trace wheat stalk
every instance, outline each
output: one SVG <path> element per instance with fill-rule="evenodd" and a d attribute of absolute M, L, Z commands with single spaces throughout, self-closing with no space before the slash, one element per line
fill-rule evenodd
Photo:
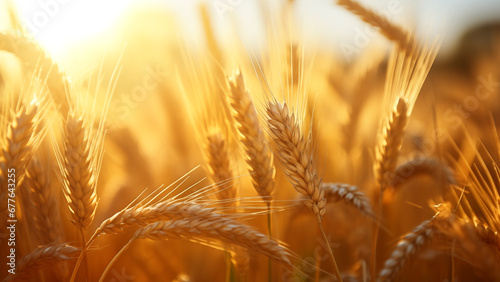
<path fill-rule="evenodd" d="M 346 204 L 354 207 L 363 213 L 369 216 L 373 217 L 374 213 L 371 206 L 369 198 L 357 187 L 352 185 L 341 183 L 322 183 L 322 189 L 324 190 L 325 196 L 328 202 L 342 201 Z"/>
<path fill-rule="evenodd" d="M 246 161 L 249 167 L 250 174 L 252 178 L 254 187 L 259 194 L 267 202 L 271 201 L 269 196 L 273 193 L 275 170 L 271 152 L 263 131 L 259 122 L 258 115 L 249 92 L 245 87 L 242 74 L 238 71 L 234 76 L 228 79 L 231 90 L 231 104 L 234 111 L 234 117 L 237 122 L 241 140 L 244 146 L 247 157 Z"/>
<path fill-rule="evenodd" d="M 32 275 L 36 273 L 35 269 L 36 270 L 55 262 L 66 261 L 70 260 L 75 259 L 79 249 L 70 245 L 66 244 L 61 244 L 57 245 L 50 245 L 40 246 L 24 257 L 19 261 L 15 275 L 10 275 L 3 281 L 8 281 L 15 278 L 18 279 L 28 280 Z"/>

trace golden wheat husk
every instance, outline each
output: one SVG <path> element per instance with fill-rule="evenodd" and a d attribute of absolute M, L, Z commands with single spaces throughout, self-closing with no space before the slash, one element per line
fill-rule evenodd
<path fill-rule="evenodd" d="M 100 167 L 95 164 L 101 160 L 102 152 L 96 151 L 93 145 L 93 137 L 85 116 L 76 114 L 73 110 L 68 115 L 65 121 L 64 134 L 64 144 L 63 159 L 58 161 L 62 177 L 63 190 L 73 219 L 73 224 L 80 229 L 86 229 L 93 221 L 97 207 L 98 200 L 96 191 L 97 179 Z"/>
<path fill-rule="evenodd" d="M 233 245 L 238 245 L 254 252 L 262 254 L 281 264 L 288 269 L 293 269 L 290 259 L 291 255 L 286 249 L 273 240 L 269 239 L 269 237 L 254 230 L 248 226 L 224 217 L 216 216 L 211 218 L 201 218 L 183 219 L 168 221 L 162 221 L 151 224 L 138 230 L 134 235 L 132 240 L 147 238 L 158 240 L 183 238 L 184 239 L 200 240 L 208 239 L 209 241 L 217 241 Z"/>
<path fill-rule="evenodd" d="M 444 183 L 451 185 L 457 184 L 454 174 L 451 168 L 442 162 L 434 158 L 424 157 L 418 157 L 401 164 L 396 167 L 394 171 L 393 176 L 388 184 L 388 187 L 395 188 L 412 179 L 424 175 L 428 175 L 439 181 L 444 181 Z"/>
<path fill-rule="evenodd" d="M 15 180 L 15 187 L 22 185 L 26 173 L 26 169 L 34 153 L 38 148 L 43 138 L 45 131 L 43 120 L 47 110 L 47 102 L 46 104 L 44 93 L 36 90 L 37 85 L 33 83 L 34 89 L 39 96 L 31 96 L 31 93 L 25 97 L 21 96 L 15 110 L 10 117 L 5 112 L 3 118 L 8 118 L 6 131 L 2 132 L 1 138 L 0 173 L 0 201 L 7 204 L 0 206 L 0 215 L 7 219 L 7 207 L 8 183 L 13 183 L 6 179 Z M 23 91 L 20 95 L 27 95 Z"/>
<path fill-rule="evenodd" d="M 115 234 L 123 231 L 123 229 L 136 226 L 142 226 L 159 221 L 187 218 L 203 218 L 216 216 L 215 208 L 210 208 L 200 204 L 187 202 L 174 202 L 174 203 L 166 201 L 167 202 L 161 202 L 154 205 L 145 207 L 137 206 L 122 210 L 111 217 L 103 221 L 96 231 L 95 234 Z"/>
<path fill-rule="evenodd" d="M 328 203 L 340 201 L 357 209 L 361 212 L 368 216 L 373 217 L 374 213 L 371 206 L 370 199 L 356 186 L 343 183 L 322 183 L 321 186 L 324 191 L 324 195 Z"/>
<path fill-rule="evenodd" d="M 231 90 L 231 105 L 234 111 L 234 118 L 238 124 L 238 128 L 240 135 L 240 139 L 244 146 L 247 158 L 246 159 L 253 182 L 253 186 L 258 193 L 266 202 L 270 202 L 270 197 L 273 191 L 275 180 L 274 181 L 275 171 L 271 151 L 267 142 L 264 131 L 260 124 L 257 112 L 249 92 L 246 88 L 242 74 L 238 70 L 235 75 L 227 79 Z"/>
<path fill-rule="evenodd" d="M 377 160 L 375 164 L 376 179 L 380 187 L 382 194 L 388 187 L 388 181 L 396 166 L 400 150 L 402 145 L 404 132 L 408 121 L 409 114 L 408 103 L 402 98 L 400 98 L 397 103 L 396 107 L 392 111 L 388 120 L 384 124 L 380 147 L 377 148 Z"/>
<path fill-rule="evenodd" d="M 377 204 L 375 207 L 379 217 L 382 217 L 381 210 L 383 194 L 386 190 L 397 163 L 403 140 L 404 133 L 418 96 L 432 64 L 437 53 L 439 42 L 436 42 L 428 46 L 424 45 L 413 48 L 409 52 L 401 46 L 396 46 L 389 59 L 387 71 L 384 95 L 386 100 L 387 116 L 382 118 L 382 124 L 376 151 L 374 171 L 376 181 L 375 198 Z M 378 239 L 378 225 L 376 225 L 373 235 L 371 266 L 371 274 L 375 277 L 377 268 L 376 257 L 376 251 Z"/>
<path fill-rule="evenodd" d="M 14 168 L 16 172 L 17 183 L 20 184 L 26 171 L 26 167 L 40 143 L 44 133 L 41 122 L 46 110 L 46 105 L 42 95 L 41 97 L 35 97 L 30 101 L 21 101 L 21 103 L 13 115 L 11 120 L 7 127 L 7 130 L 2 145 L 2 161 L 5 169 Z M 7 170 L 2 170 L 3 175 L 7 175 Z"/>
<path fill-rule="evenodd" d="M 437 214 L 431 219 L 425 221 L 416 227 L 409 233 L 403 236 L 398 242 L 396 247 L 391 254 L 389 258 L 385 261 L 383 269 L 379 273 L 376 281 L 396 281 L 402 269 L 405 267 L 421 253 L 425 247 L 427 247 L 438 232 L 440 228 L 446 226 L 445 222 L 449 215 L 448 211 L 443 211 L 444 214 Z"/>
<path fill-rule="evenodd" d="M 268 103 L 266 111 L 267 111 L 269 129 L 272 140 L 272 144 L 275 155 L 280 161 L 284 170 L 295 189 L 301 194 L 310 197 L 305 201 L 305 205 L 321 218 L 325 212 L 326 200 L 324 197 L 324 192 L 321 188 L 321 179 L 317 176 L 316 167 L 312 158 L 312 153 L 309 145 L 302 134 L 298 123 L 294 115 L 289 112 L 287 104 L 274 101 Z"/>
<path fill-rule="evenodd" d="M 237 194 L 236 187 L 234 187 L 234 176 L 233 165 L 231 161 L 230 153 L 228 145 L 228 140 L 224 137 L 220 131 L 214 129 L 208 134 L 206 144 L 206 154 L 208 175 L 216 191 L 217 191 L 216 196 L 219 200 L 230 199 L 234 199 Z"/>
<path fill-rule="evenodd" d="M 38 159 L 33 158 L 27 170 L 26 177 L 23 185 L 27 192 L 24 194 L 27 198 L 23 203 L 27 210 L 26 215 L 30 217 L 29 220 L 35 230 L 33 230 L 38 243 L 41 245 L 59 242 L 62 238 L 62 227 L 59 220 L 59 212 L 55 194 L 52 189 L 50 171 L 50 167 L 46 166 L 44 167 Z"/>
<path fill-rule="evenodd" d="M 393 173 L 397 163 L 399 153 L 402 143 L 404 133 L 418 96 L 439 48 L 439 43 L 437 41 L 429 45 L 424 45 L 413 48 L 409 54 L 402 46 L 397 46 L 392 53 L 389 59 L 387 71 L 385 90 L 385 95 L 387 111 L 387 116 L 383 118 L 381 131 L 376 152 L 376 158 L 375 171 L 376 179 L 382 193 L 387 188 L 388 174 Z"/>

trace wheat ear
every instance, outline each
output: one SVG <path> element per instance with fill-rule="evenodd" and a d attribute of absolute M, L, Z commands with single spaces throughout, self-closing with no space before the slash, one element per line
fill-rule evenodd
<path fill-rule="evenodd" d="M 371 25 L 371 26 L 379 28 L 381 33 L 388 39 L 395 42 L 399 45 L 401 49 L 407 50 L 411 50 L 414 48 L 413 44 L 415 44 L 413 38 L 409 32 L 391 22 L 384 17 L 365 7 L 356 1 L 350 0 L 337 0 L 337 3 L 356 15 L 365 22 Z"/>
<path fill-rule="evenodd" d="M 102 222 L 95 232 L 95 234 L 116 234 L 122 232 L 124 228 L 127 228 L 135 226 L 142 226 L 159 221 L 166 220 L 188 218 L 203 218 L 211 216 L 215 216 L 215 209 L 206 207 L 200 204 L 187 202 L 170 202 L 161 202 L 152 206 L 146 207 L 135 206 L 119 212 Z"/>
<path fill-rule="evenodd" d="M 268 124 L 274 153 L 277 157 L 282 165 L 283 169 L 287 175 L 289 180 L 297 191 L 303 195 L 310 198 L 303 202 L 317 217 L 319 228 L 326 242 L 333 264 L 337 280 L 341 282 L 342 278 L 332 250 L 322 224 L 322 218 L 326 211 L 326 200 L 321 185 L 321 179 L 318 177 L 313 159 L 309 141 L 307 141 L 302 134 L 299 124 L 294 114 L 290 114 L 286 102 L 282 104 L 276 101 L 270 101 L 266 108 Z"/>
<path fill-rule="evenodd" d="M 270 239 L 265 235 L 254 230 L 248 226 L 219 215 L 211 217 L 183 219 L 167 221 L 160 221 L 146 226 L 136 231 L 132 238 L 113 259 L 109 264 L 101 276 L 100 281 L 104 281 L 105 276 L 115 261 L 129 246 L 134 241 L 138 239 L 151 239 L 155 240 L 178 239 L 185 239 L 190 240 L 211 246 L 220 247 L 220 243 L 240 246 L 252 251 L 269 257 L 275 261 L 281 264 L 289 270 L 294 269 L 289 259 L 291 256 L 290 252 L 276 242 Z"/>
<path fill-rule="evenodd" d="M 234 175 L 231 161 L 230 160 L 230 154 L 227 141 L 219 130 L 215 129 L 211 129 L 206 138 L 206 147 L 205 152 L 207 163 L 208 176 L 217 191 L 216 195 L 218 199 L 222 200 L 227 199 L 234 199 L 236 196 L 236 190 L 234 186 Z"/>
<path fill-rule="evenodd" d="M 211 218 L 199 218 L 164 221 L 157 222 L 140 229 L 134 235 L 132 240 L 148 238 L 161 240 L 170 238 L 201 239 L 205 238 L 210 240 L 221 241 L 225 243 L 238 245 L 269 257 L 281 264 L 288 269 L 292 269 L 292 265 L 289 259 L 290 253 L 283 247 L 263 234 L 254 230 L 250 227 L 234 220 L 219 216 L 215 216 Z"/>
<path fill-rule="evenodd" d="M 23 201 L 23 202 L 29 210 L 30 220 L 34 225 L 36 237 L 41 245 L 58 242 L 61 238 L 62 229 L 58 220 L 59 216 L 55 198 L 52 192 L 52 188 L 50 179 L 50 171 L 47 167 L 45 170 L 39 160 L 34 158 L 32 159 L 27 171 L 25 180 L 23 184 L 27 190 L 27 201 Z"/>
<path fill-rule="evenodd" d="M 272 155 L 263 130 L 260 125 L 258 115 L 249 92 L 245 87 L 243 76 L 238 70 L 235 75 L 227 80 L 231 89 L 231 104 L 234 111 L 234 117 L 238 124 L 238 129 L 240 133 L 240 138 L 245 148 L 247 159 L 246 159 L 253 182 L 254 187 L 261 197 L 268 203 L 274 187 L 274 182 L 275 169 L 273 163 Z"/>
<path fill-rule="evenodd" d="M 375 199 L 378 199 L 376 208 L 379 218 L 382 218 L 381 210 L 383 194 L 387 187 L 396 166 L 400 149 L 403 141 L 403 136 L 410 116 L 413 110 L 416 100 L 438 50 L 439 43 L 435 42 L 432 46 L 421 46 L 412 50 L 410 54 L 399 45 L 392 53 L 388 63 L 385 90 L 385 94 L 387 101 L 386 105 L 390 107 L 389 112 L 389 116 L 383 120 L 382 129 L 376 149 L 376 162 L 374 166 L 377 185 L 375 192 Z M 372 276 L 376 276 L 376 252 L 379 228 L 378 223 L 374 228 L 373 236 L 371 266 L 371 272 Z"/>
<path fill-rule="evenodd" d="M 22 277 L 23 281 L 29 280 L 32 275 L 36 273 L 36 270 L 55 262 L 66 261 L 76 259 L 79 249 L 70 245 L 66 244 L 61 244 L 57 245 L 48 245 L 39 247 L 34 250 L 19 261 L 15 276 L 13 275 L 8 276 L 4 281 L 8 281 L 15 278 L 21 279 Z"/>
<path fill-rule="evenodd" d="M 91 133 L 89 129 L 84 116 L 78 115 L 73 111 L 69 113 L 65 122 L 64 135 L 64 156 L 62 160 L 58 160 L 63 182 L 63 189 L 73 220 L 73 224 L 78 228 L 84 230 L 91 224 L 94 218 L 98 202 L 96 190 L 97 178 L 99 171 L 99 166 L 95 164 L 99 163 L 102 156 L 102 151 L 93 147 Z"/>
<path fill-rule="evenodd" d="M 264 130 L 261 126 L 256 109 L 249 91 L 246 89 L 243 77 L 239 69 L 233 77 L 228 78 L 228 82 L 231 90 L 231 105 L 233 109 L 233 115 L 238 126 L 239 136 L 245 150 L 246 156 L 246 160 L 253 184 L 254 188 L 266 203 L 268 207 L 268 233 L 271 238 L 272 234 L 271 213 L 271 197 L 275 183 L 275 169 L 270 148 L 265 136 Z M 236 267 L 239 269 L 240 273 L 247 273 L 249 259 L 244 250 L 237 250 L 233 254 L 233 263 L 237 262 Z M 269 277 L 272 277 L 272 270 L 271 260 L 269 260 Z M 241 258 L 241 263 L 237 261 Z"/>
<path fill-rule="evenodd" d="M 402 145 L 404 133 L 408 120 L 409 115 L 408 104 L 404 98 L 400 98 L 397 103 L 396 107 L 392 111 L 389 119 L 385 121 L 383 128 L 381 141 L 379 146 L 377 149 L 375 169 L 377 182 L 380 187 L 380 192 L 383 193 L 385 189 L 387 189 L 390 177 L 396 166 L 399 153 Z"/>
<path fill-rule="evenodd" d="M 439 210 L 432 219 L 424 221 L 401 239 L 399 241 L 395 249 L 385 263 L 377 278 L 377 281 L 394 281 L 398 276 L 402 268 L 410 261 L 415 258 L 421 253 L 423 249 L 429 245 L 432 239 L 438 235 L 447 235 L 440 231 L 445 229 L 449 229 L 450 224 L 449 223 L 450 219 L 454 218 L 449 204 L 434 206 Z"/>
<path fill-rule="evenodd" d="M 424 246 L 426 246 L 434 235 L 436 231 L 433 220 L 427 220 L 422 223 L 407 234 L 398 242 L 395 249 L 387 260 L 385 261 L 384 266 L 377 277 L 377 281 L 395 281 L 404 265 L 414 258 L 420 253 Z"/>
<path fill-rule="evenodd" d="M 8 190 L 6 177 L 10 174 L 15 174 L 15 180 L 18 187 L 21 187 L 26 172 L 26 168 L 44 136 L 45 130 L 42 124 L 42 120 L 45 114 L 47 108 L 47 104 L 43 97 L 34 97 L 32 101 L 21 100 L 19 105 L 11 117 L 10 121 L 7 125 L 6 131 L 2 136 L 0 163 L 0 202 L 5 202 Z M 7 217 L 7 203 L 0 208 L 0 216 Z M 5 226 L 3 222 L 0 226 Z"/>
<path fill-rule="evenodd" d="M 322 189 L 324 190 L 325 196 L 328 202 L 342 201 L 346 204 L 354 207 L 363 213 L 373 218 L 375 215 L 372 209 L 369 198 L 356 186 L 351 185 L 342 183 L 322 183 Z"/>
<path fill-rule="evenodd" d="M 102 145 L 104 140 L 104 132 L 101 125 L 95 133 L 89 125 L 85 115 L 79 115 L 72 109 L 69 113 L 65 121 L 64 134 L 64 150 L 62 155 L 55 144 L 56 155 L 61 174 L 61 180 L 65 197 L 68 203 L 68 206 L 73 219 L 72 222 L 80 232 L 82 244 L 82 248 L 86 246 L 86 237 L 85 232 L 87 228 L 92 222 L 94 218 L 98 203 L 96 187 L 101 165 L 103 153 Z M 87 279 L 89 276 L 88 261 L 85 259 L 86 271 Z"/>
<path fill-rule="evenodd" d="M 26 168 L 35 151 L 36 151 L 43 137 L 44 131 L 41 127 L 41 122 L 46 110 L 46 104 L 42 97 L 36 97 L 30 102 L 24 101 L 15 112 L 7 128 L 7 132 L 4 138 L 2 149 L 2 157 L 5 168 L 14 168 L 16 171 L 16 180 L 19 185 L 25 174 Z M 3 175 L 6 175 L 7 171 L 2 170 Z"/>
<path fill-rule="evenodd" d="M 268 122 L 270 134 L 274 151 L 281 163 L 284 170 L 295 189 L 301 194 L 310 197 L 304 204 L 309 208 L 321 219 L 325 212 L 326 200 L 324 197 L 324 192 L 321 188 L 321 181 L 316 172 L 316 168 L 312 158 L 311 148 L 302 135 L 298 122 L 293 113 L 291 115 L 286 104 L 287 103 L 269 102 L 267 108 Z"/>
<path fill-rule="evenodd" d="M 394 188 L 398 187 L 405 182 L 415 177 L 422 175 L 427 175 L 434 176 L 438 180 L 442 180 L 449 184 L 457 184 L 454 174 L 451 168 L 437 159 L 425 157 L 420 157 L 411 160 L 399 165 L 395 168 L 393 176 L 388 183 L 388 187 Z"/>

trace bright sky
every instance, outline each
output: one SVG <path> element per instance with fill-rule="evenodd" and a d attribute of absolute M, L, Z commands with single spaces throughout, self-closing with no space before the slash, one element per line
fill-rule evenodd
<path fill-rule="evenodd" d="M 77 40 L 96 34 L 110 26 L 132 4 L 148 2 L 175 11 L 188 31 L 196 30 L 193 23 L 197 24 L 195 10 L 197 0 L 84 0 L 20 0 L 16 2 L 28 28 L 33 34 L 49 51 L 55 55 Z M 397 22 L 408 24 L 415 23 L 420 33 L 432 31 L 444 35 L 442 26 L 446 26 L 445 49 L 450 47 L 463 29 L 478 21 L 500 21 L 500 1 L 496 0 L 393 0 L 359 0 L 377 11 L 386 13 Z M 335 5 L 333 0 L 296 0 L 296 10 L 297 22 L 306 38 L 339 49 L 341 43 L 354 45 L 360 37 L 355 35 L 365 27 L 357 18 Z M 220 31 L 228 28 L 226 17 L 238 17 L 246 34 L 262 34 L 264 26 L 259 25 L 258 6 L 252 0 L 207 0 L 214 14 L 214 24 Z"/>

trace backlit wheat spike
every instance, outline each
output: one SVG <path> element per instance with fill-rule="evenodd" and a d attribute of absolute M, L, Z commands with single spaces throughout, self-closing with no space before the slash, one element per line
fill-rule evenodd
<path fill-rule="evenodd" d="M 238 129 L 240 133 L 240 138 L 244 146 L 247 157 L 246 161 L 249 167 L 254 187 L 258 193 L 267 201 L 271 201 L 269 197 L 273 191 L 275 170 L 273 163 L 272 155 L 263 130 L 259 122 L 258 115 L 249 92 L 245 87 L 242 74 L 238 71 L 235 75 L 228 79 L 231 90 L 231 104 L 234 111 L 234 117 L 238 124 Z"/>
<path fill-rule="evenodd" d="M 41 122 L 45 109 L 44 101 L 39 98 L 35 98 L 29 103 L 25 102 L 16 110 L 7 128 L 7 132 L 3 143 L 2 152 L 3 161 L 6 169 L 13 168 L 16 170 L 16 175 L 17 183 L 19 184 L 24 176 L 28 164 L 33 154 L 39 146 L 44 132 L 42 128 L 40 128 Z M 7 171 L 2 171 L 5 176 Z"/>
<path fill-rule="evenodd" d="M 374 171 L 376 182 L 375 198 L 377 199 L 377 204 L 376 209 L 379 217 L 381 215 L 381 206 L 384 192 L 387 188 L 397 163 L 401 146 L 403 142 L 403 138 L 409 118 L 412 112 L 419 93 L 437 53 L 439 43 L 435 42 L 432 46 L 420 46 L 411 50 L 411 54 L 401 46 L 397 46 L 392 53 L 388 63 L 384 95 L 386 100 L 387 114 L 382 120 L 381 130 L 377 144 L 376 151 L 376 158 L 374 166 Z M 376 224 L 372 239 L 371 270 L 371 275 L 375 276 L 377 267 L 376 258 L 379 226 Z"/>
<path fill-rule="evenodd" d="M 49 167 L 43 167 L 40 161 L 36 158 L 32 159 L 27 171 L 24 186 L 29 191 L 25 194 L 27 197 L 27 201 L 23 201 L 23 206 L 26 206 L 30 219 L 35 229 L 36 238 L 39 244 L 45 244 L 56 243 L 61 239 L 62 229 L 59 220 L 58 208 L 56 204 L 56 197 L 52 191 L 50 173 Z"/>
<path fill-rule="evenodd" d="M 181 219 L 177 220 L 156 222 L 138 230 L 134 235 L 132 240 L 147 238 L 157 240 L 186 238 L 187 239 L 206 239 L 206 240 L 238 245 L 247 249 L 264 255 L 283 265 L 288 269 L 293 269 L 289 259 L 290 253 L 276 242 L 272 240 L 266 235 L 260 233 L 247 226 L 233 220 L 218 216 L 211 218 L 203 218 Z"/>
<path fill-rule="evenodd" d="M 85 229 L 90 225 L 94 218 L 98 202 L 96 190 L 97 178 L 99 171 L 99 164 L 102 154 L 99 147 L 96 151 L 92 144 L 93 138 L 84 116 L 78 115 L 73 111 L 69 113 L 65 122 L 64 135 L 64 145 L 63 160 L 58 162 L 62 175 L 64 192 L 73 218 L 73 222 L 78 228 Z"/>
<path fill-rule="evenodd" d="M 389 61 L 385 93 L 390 113 L 383 121 L 381 134 L 379 140 L 376 155 L 375 173 L 377 181 L 382 193 L 386 189 L 392 173 L 396 167 L 399 151 L 401 147 L 405 130 L 410 116 L 413 110 L 416 100 L 437 52 L 438 43 L 415 51 L 416 57 L 411 57 L 404 53 L 401 49 L 397 48 L 393 52 Z"/>
<path fill-rule="evenodd" d="M 390 177 L 388 184 L 389 187 L 395 188 L 400 185 L 409 180 L 423 175 L 427 175 L 432 176 L 438 181 L 444 180 L 448 184 L 457 184 L 454 174 L 451 168 L 437 159 L 433 158 L 419 157 L 408 161 L 396 167 L 394 171 L 393 177 Z"/>
<path fill-rule="evenodd" d="M 38 76 L 43 79 L 47 78 L 46 82 L 54 101 L 57 103 L 60 108 L 61 112 L 64 116 L 68 113 L 69 105 L 66 92 L 68 80 L 65 74 L 53 60 L 37 42 L 30 38 L 19 34 L 16 35 L 12 34 L 0 33 L 0 49 L 14 54 L 22 61 L 27 69 L 34 72 L 39 72 Z"/>
<path fill-rule="evenodd" d="M 406 50 L 411 50 L 415 47 L 413 45 L 415 43 L 411 34 L 402 28 L 389 21 L 386 17 L 382 16 L 367 8 L 362 5 L 356 1 L 352 0 L 337 0 L 337 3 L 356 15 L 365 22 L 371 25 L 371 26 L 379 28 L 381 33 L 387 38 L 395 42 L 399 45 L 401 49 Z"/>
<path fill-rule="evenodd" d="M 76 258 L 77 254 L 78 256 L 79 249 L 67 244 L 60 244 L 58 245 L 50 245 L 40 246 L 24 257 L 18 263 L 15 276 L 11 275 L 7 276 L 5 281 L 9 281 L 13 279 L 25 281 L 29 281 L 30 277 L 37 274 L 37 270 L 41 268 L 57 262 L 64 261 L 68 261 Z"/>
<path fill-rule="evenodd" d="M 155 222 L 164 220 L 188 218 L 198 218 L 215 217 L 216 213 L 214 208 L 209 208 L 199 204 L 187 202 L 167 202 L 158 203 L 152 206 L 143 207 L 139 206 L 132 207 L 119 212 L 101 223 L 100 227 L 96 230 L 96 234 L 113 234 L 121 232 L 126 228 L 136 226 L 143 226 Z"/>
<path fill-rule="evenodd" d="M 15 180 L 15 187 L 21 187 L 26 171 L 27 166 L 32 158 L 34 153 L 38 148 L 46 132 L 43 120 L 46 116 L 48 104 L 45 97 L 45 93 L 40 88 L 39 81 L 35 78 L 26 89 L 22 89 L 14 110 L 9 114 L 9 109 L 4 109 L 1 123 L 5 125 L 0 135 L 1 154 L 0 155 L 0 202 L 5 203 L 5 205 L 0 206 L 0 215 L 7 219 L 8 213 L 7 196 L 11 191 L 8 190 L 8 184 L 12 185 L 12 180 Z M 8 94 L 4 93 L 7 101 L 9 99 Z M 4 226 L 5 222 L 0 224 L 0 227 Z M 13 212 L 9 217 L 15 216 Z"/>
<path fill-rule="evenodd" d="M 354 207 L 363 213 L 369 216 L 374 216 L 374 214 L 370 202 L 369 198 L 357 187 L 352 185 L 340 183 L 322 183 L 322 189 L 324 190 L 325 196 L 328 202 L 341 201 L 346 204 Z"/>
<path fill-rule="evenodd" d="M 220 131 L 214 129 L 214 130 L 209 131 L 206 142 L 206 147 L 205 151 L 207 162 L 208 175 L 217 191 L 216 195 L 218 199 L 222 200 L 227 199 L 234 199 L 237 195 L 233 180 L 234 176 L 233 168 L 231 163 L 228 142 L 224 137 Z"/>
<path fill-rule="evenodd" d="M 410 260 L 414 259 L 429 242 L 434 235 L 436 231 L 433 220 L 429 220 L 423 222 L 409 233 L 404 236 L 398 243 L 395 249 L 385 263 L 383 268 L 380 272 L 376 280 L 381 282 L 386 281 L 395 281 L 399 275 L 400 271 Z"/>
<path fill-rule="evenodd" d="M 300 193 L 309 197 L 305 202 L 306 206 L 321 218 L 325 212 L 326 200 L 324 197 L 324 192 L 321 188 L 321 180 L 317 174 L 310 147 L 308 143 L 304 138 L 294 114 L 290 114 L 286 103 L 273 102 L 269 102 L 267 109 L 267 114 L 270 134 L 273 140 L 274 152 L 280 161 L 286 174 L 296 190 Z"/>
<path fill-rule="evenodd" d="M 440 238 L 450 239 L 442 231 L 450 228 L 449 220 L 455 217 L 451 210 L 449 202 L 435 206 L 437 213 L 429 220 L 423 222 L 407 234 L 400 239 L 395 249 L 385 263 L 377 278 L 377 281 L 393 281 L 398 278 L 401 269 L 420 254 L 424 248 L 428 246 L 433 239 L 440 235 Z"/>
<path fill-rule="evenodd" d="M 403 140 L 404 131 L 408 122 L 409 113 L 408 112 L 408 104 L 402 97 L 398 101 L 397 106 L 393 109 L 389 118 L 384 124 L 380 147 L 377 147 L 376 156 L 375 173 L 377 182 L 380 186 L 382 194 L 387 187 L 390 175 L 394 170 L 396 166 L 399 153 Z"/>
<path fill-rule="evenodd" d="M 215 214 L 202 218 L 189 218 L 165 221 L 159 221 L 138 229 L 130 240 L 118 253 L 108 265 L 102 275 L 99 281 L 103 281 L 116 260 L 123 252 L 129 248 L 130 244 L 139 239 L 165 240 L 172 239 L 185 239 L 220 249 L 222 245 L 230 245 L 242 247 L 250 251 L 264 255 L 283 266 L 288 270 L 292 270 L 293 266 L 290 261 L 292 254 L 285 248 L 267 236 L 254 230 L 248 226 L 219 214 Z"/>

